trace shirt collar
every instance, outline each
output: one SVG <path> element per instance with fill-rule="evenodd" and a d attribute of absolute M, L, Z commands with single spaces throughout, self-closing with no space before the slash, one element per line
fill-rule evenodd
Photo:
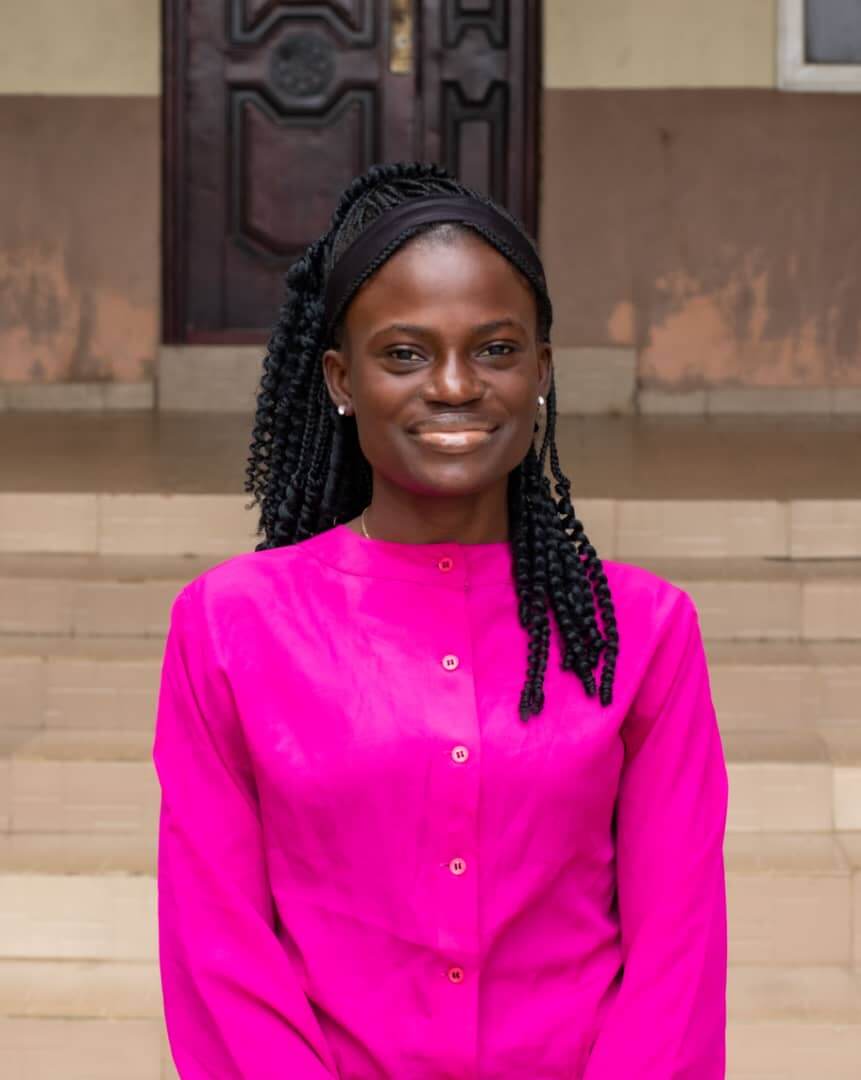
<path fill-rule="evenodd" d="M 454 589 L 490 584 L 514 584 L 511 547 L 508 541 L 467 544 L 454 542 L 406 543 L 367 538 L 355 532 L 345 524 L 339 524 L 302 542 L 309 552 L 325 563 L 345 572 L 361 576 L 402 580 Z"/>

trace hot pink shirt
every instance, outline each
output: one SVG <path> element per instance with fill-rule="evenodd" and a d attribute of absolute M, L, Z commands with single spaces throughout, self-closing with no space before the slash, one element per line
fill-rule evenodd
<path fill-rule="evenodd" d="M 726 900 L 723 851 L 728 781 L 696 609 L 687 593 L 641 568 L 605 560 L 619 626 L 620 648 L 612 707 L 603 708 L 572 673 L 561 671 L 553 618 L 544 712 L 522 724 L 516 711 L 526 672 L 527 632 L 519 625 L 508 543 L 419 545 L 364 539 L 342 524 L 298 545 L 236 555 L 194 578 L 175 599 L 164 654 L 153 755 L 162 791 L 158 861 L 160 962 L 167 1031 L 182 1080 L 352 1079 L 717 1080 L 725 1075 Z"/>

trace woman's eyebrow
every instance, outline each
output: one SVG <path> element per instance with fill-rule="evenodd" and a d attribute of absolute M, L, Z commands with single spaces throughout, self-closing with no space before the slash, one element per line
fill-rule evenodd
<path fill-rule="evenodd" d="M 398 332 L 416 336 L 432 337 L 435 332 L 433 328 L 416 324 L 392 323 L 375 332 L 372 339 L 390 332 Z M 472 333 L 477 334 L 489 333 L 499 329 L 508 328 L 518 329 L 525 333 L 526 329 L 520 321 L 512 318 L 501 318 L 477 325 L 472 328 Z"/>

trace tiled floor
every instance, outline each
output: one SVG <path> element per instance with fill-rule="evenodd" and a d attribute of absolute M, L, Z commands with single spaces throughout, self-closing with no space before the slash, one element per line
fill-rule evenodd
<path fill-rule="evenodd" d="M 558 420 L 557 440 L 563 466 L 572 483 L 575 498 L 725 499 L 854 498 L 861 496 L 861 417 L 711 417 L 563 417 Z M 242 492 L 252 418 L 230 414 L 10 414 L 0 415 L 0 491 L 141 493 L 156 492 L 224 494 Z"/>

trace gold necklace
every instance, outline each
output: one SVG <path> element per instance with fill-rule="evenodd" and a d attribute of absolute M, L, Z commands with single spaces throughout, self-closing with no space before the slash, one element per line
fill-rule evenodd
<path fill-rule="evenodd" d="M 366 507 L 362 512 L 361 517 L 361 526 L 363 534 L 366 538 L 371 539 L 366 527 L 365 520 Z"/>

